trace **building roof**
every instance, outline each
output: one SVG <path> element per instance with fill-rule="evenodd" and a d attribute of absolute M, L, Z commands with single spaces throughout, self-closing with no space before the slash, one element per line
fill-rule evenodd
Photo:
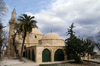
<path fill-rule="evenodd" d="M 42 32 L 35 28 L 33 28 L 32 31 L 32 33 L 36 34 L 40 34 L 43 35 Z"/>
<path fill-rule="evenodd" d="M 54 33 L 49 33 L 45 34 L 42 38 L 43 39 L 61 39 L 61 38 L 58 34 Z"/>
<path fill-rule="evenodd" d="M 15 7 L 12 13 L 16 13 Z"/>

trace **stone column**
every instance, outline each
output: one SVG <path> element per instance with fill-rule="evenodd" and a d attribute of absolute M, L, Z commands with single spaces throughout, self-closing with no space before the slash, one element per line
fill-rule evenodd
<path fill-rule="evenodd" d="M 51 62 L 54 62 L 54 50 L 52 48 L 51 55 Z"/>
<path fill-rule="evenodd" d="M 63 50 L 64 52 L 64 61 L 67 61 L 67 55 L 65 50 Z"/>
<path fill-rule="evenodd" d="M 36 59 L 36 63 L 42 63 L 42 53 L 43 47 L 40 47 L 36 46 L 36 54 L 35 55 Z"/>
<path fill-rule="evenodd" d="M 64 57 L 64 61 L 67 61 L 67 54 L 65 54 Z"/>

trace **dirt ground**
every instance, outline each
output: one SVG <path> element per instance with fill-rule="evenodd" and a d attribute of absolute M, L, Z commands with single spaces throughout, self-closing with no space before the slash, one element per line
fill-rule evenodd
<path fill-rule="evenodd" d="M 57 64 L 43 64 L 39 66 L 100 66 L 100 64 L 99 63 L 87 62 L 84 61 L 82 64 L 73 63 L 69 63 Z"/>
<path fill-rule="evenodd" d="M 73 63 L 72 61 L 70 62 L 58 63 L 60 62 L 56 63 L 58 62 L 45 62 L 44 64 L 42 63 L 43 64 L 38 64 L 26 58 L 22 58 L 26 61 L 24 62 L 22 62 L 17 59 L 11 59 L 10 57 L 10 59 L 6 57 L 3 57 L 1 61 L 0 62 L 0 66 L 100 66 L 100 60 L 95 60 L 97 62 L 98 61 L 98 63 L 93 63 L 94 61 L 93 59 L 93 62 L 87 62 L 85 61 L 81 64 Z"/>

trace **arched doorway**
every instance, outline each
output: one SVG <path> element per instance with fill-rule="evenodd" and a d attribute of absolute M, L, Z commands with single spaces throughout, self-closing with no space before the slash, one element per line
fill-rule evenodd
<path fill-rule="evenodd" d="M 64 61 L 64 54 L 62 50 L 60 49 L 58 49 L 55 53 L 54 57 L 54 61 Z"/>
<path fill-rule="evenodd" d="M 32 60 L 35 61 L 35 57 L 34 50 L 32 50 Z"/>
<path fill-rule="evenodd" d="M 25 52 L 23 52 L 23 57 L 25 57 Z"/>
<path fill-rule="evenodd" d="M 27 57 L 27 49 L 26 51 L 26 59 Z"/>
<path fill-rule="evenodd" d="M 48 49 L 44 49 L 46 50 L 43 50 L 42 55 L 42 62 L 50 62 L 51 60 L 51 54 L 49 50 Z"/>
<path fill-rule="evenodd" d="M 30 59 L 30 51 L 29 49 L 29 54 L 28 59 Z"/>

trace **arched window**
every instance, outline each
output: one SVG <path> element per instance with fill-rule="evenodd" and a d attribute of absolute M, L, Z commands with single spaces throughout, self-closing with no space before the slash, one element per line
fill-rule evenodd
<path fill-rule="evenodd" d="M 36 34 L 35 37 L 36 38 L 37 38 Z"/>
<path fill-rule="evenodd" d="M 24 46 L 24 49 L 26 49 L 26 46 Z"/>
<path fill-rule="evenodd" d="M 42 53 L 42 62 L 50 62 L 51 60 L 51 54 L 49 50 L 48 49 L 44 49 Z"/>
<path fill-rule="evenodd" d="M 13 23 L 15 20 L 16 19 L 13 19 Z"/>
<path fill-rule="evenodd" d="M 62 50 L 60 49 L 58 49 L 55 53 L 54 57 L 54 61 L 64 61 L 64 54 Z"/>

